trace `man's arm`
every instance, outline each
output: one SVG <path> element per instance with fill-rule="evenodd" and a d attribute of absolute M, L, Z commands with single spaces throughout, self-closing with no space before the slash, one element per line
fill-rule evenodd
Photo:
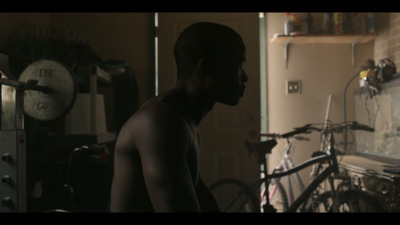
<path fill-rule="evenodd" d="M 188 150 L 193 146 L 193 135 L 185 121 L 180 114 L 173 110 L 168 106 L 149 106 L 143 113 L 137 124 L 138 131 L 135 137 L 140 154 L 143 168 L 143 174 L 151 201 L 156 212 L 169 212 L 200 211 L 200 207 L 196 195 L 191 172 L 187 163 L 187 156 Z"/>
<path fill-rule="evenodd" d="M 215 197 L 212 192 L 201 177 L 200 177 L 196 188 L 196 192 L 201 209 L 202 212 L 221 212 L 220 208 Z"/>

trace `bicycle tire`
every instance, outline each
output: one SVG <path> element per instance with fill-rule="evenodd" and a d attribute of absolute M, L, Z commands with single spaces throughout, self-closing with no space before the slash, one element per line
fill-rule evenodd
<path fill-rule="evenodd" d="M 91 212 L 91 211 L 77 204 L 62 202 L 56 202 L 58 203 L 54 203 L 44 204 L 32 211 L 38 213 L 40 212 L 45 213 L 74 213 L 83 212 L 81 213 L 87 212 Z"/>
<path fill-rule="evenodd" d="M 279 180 L 275 179 L 272 179 L 269 185 L 269 193 L 270 195 L 269 200 L 271 205 L 275 208 L 278 213 L 286 212 L 288 208 L 288 200 L 285 189 Z M 264 197 L 262 203 L 266 202 L 265 201 L 265 198 Z"/>
<path fill-rule="evenodd" d="M 366 212 L 370 213 L 377 212 L 385 212 L 384 208 L 376 197 L 364 191 L 356 189 L 350 189 L 340 193 L 338 193 L 342 195 L 334 197 L 331 191 L 327 191 L 321 194 L 314 202 L 317 207 L 315 211 L 310 208 L 310 212 L 323 212 L 332 213 L 336 212 L 341 213 L 359 213 Z M 335 210 L 334 203 L 336 199 L 338 204 Z"/>
<path fill-rule="evenodd" d="M 225 178 L 227 179 L 222 179 L 209 186 L 214 195 L 220 207 L 222 212 L 232 213 L 251 212 L 260 212 L 260 205 L 256 195 L 253 191 L 248 185 L 241 181 L 236 179 L 230 178 Z"/>

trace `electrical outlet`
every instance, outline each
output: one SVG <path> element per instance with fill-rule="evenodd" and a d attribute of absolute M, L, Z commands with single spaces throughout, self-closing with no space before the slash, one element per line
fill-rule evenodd
<path fill-rule="evenodd" d="M 286 93 L 289 94 L 300 94 L 301 92 L 301 81 L 287 81 L 286 89 Z"/>

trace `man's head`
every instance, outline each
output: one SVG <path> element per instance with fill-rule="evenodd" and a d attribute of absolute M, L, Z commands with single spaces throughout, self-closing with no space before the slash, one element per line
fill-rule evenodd
<path fill-rule="evenodd" d="M 184 30 L 178 38 L 175 46 L 174 53 L 178 71 L 178 79 L 183 79 L 187 76 L 191 75 L 193 71 L 198 70 L 207 77 L 211 88 L 208 90 L 215 99 L 215 101 L 230 105 L 236 105 L 240 97 L 242 97 L 244 90 L 244 84 L 248 78 L 242 69 L 242 65 L 245 60 L 245 46 L 239 34 L 229 27 L 219 24 L 208 22 L 200 22 L 191 25 Z"/>

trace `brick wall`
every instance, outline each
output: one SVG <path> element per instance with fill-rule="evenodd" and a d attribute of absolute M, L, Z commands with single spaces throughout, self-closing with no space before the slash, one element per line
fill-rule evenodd
<path fill-rule="evenodd" d="M 376 29 L 378 36 L 375 40 L 374 53 L 374 59 L 376 63 L 379 63 L 379 60 L 385 58 L 390 58 L 395 64 L 399 72 L 400 64 L 400 13 L 380 13 L 375 15 L 375 21 Z"/>

